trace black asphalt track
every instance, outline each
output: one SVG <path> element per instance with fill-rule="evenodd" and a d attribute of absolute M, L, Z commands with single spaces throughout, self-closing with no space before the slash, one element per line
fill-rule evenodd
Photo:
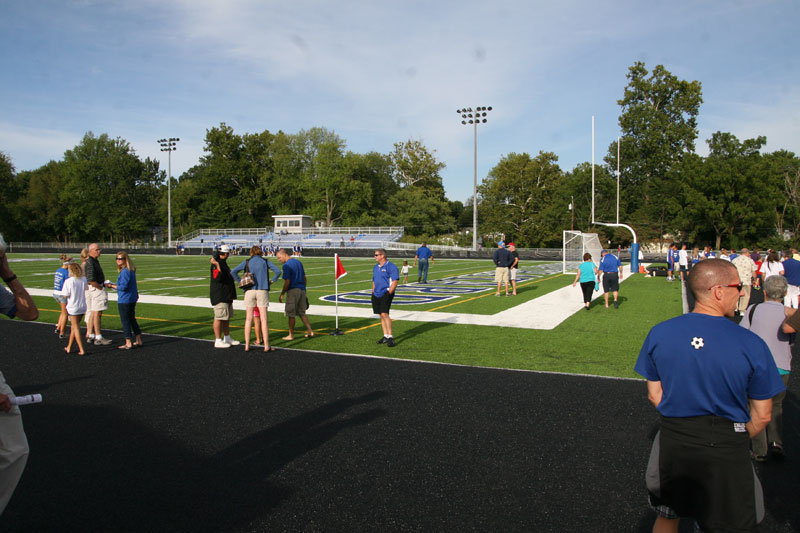
<path fill-rule="evenodd" d="M 650 531 L 654 518 L 645 501 L 644 471 L 657 418 L 646 398 L 644 382 L 451 366 L 283 350 L 245 353 L 241 347 L 221 350 L 203 341 L 145 336 L 146 347 L 125 352 L 114 347 L 91 347 L 88 356 L 65 355 L 51 325 L 0 320 L 0 367 L 17 394 L 43 393 L 44 403 L 22 407 L 31 453 L 25 474 L 0 523 L 1 531 L 616 531 Z M 787 460 L 758 465 L 765 488 L 768 514 L 763 531 L 800 531 L 800 380 L 795 378 L 785 404 Z"/>

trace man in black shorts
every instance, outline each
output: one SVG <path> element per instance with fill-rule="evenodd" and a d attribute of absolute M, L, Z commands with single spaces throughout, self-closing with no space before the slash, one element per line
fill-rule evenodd
<path fill-rule="evenodd" d="M 602 250 L 601 255 L 601 259 L 598 270 L 603 273 L 602 283 L 604 291 L 605 308 L 609 308 L 609 293 L 612 293 L 614 298 L 613 304 L 615 309 L 619 307 L 619 283 L 622 278 L 622 264 L 618 258 L 606 250 Z"/>
<path fill-rule="evenodd" d="M 773 396 L 785 390 L 769 348 L 761 338 L 727 318 L 732 317 L 742 288 L 737 270 L 730 262 L 719 259 L 708 259 L 698 263 L 688 275 L 688 284 L 696 299 L 694 311 L 660 323 L 651 329 L 638 356 L 635 371 L 647 379 L 648 398 L 660 413 L 660 429 L 653 442 L 646 478 L 651 506 L 658 515 L 653 531 L 678 531 L 678 518 L 693 517 L 703 531 L 753 531 L 764 516 L 763 494 L 750 459 L 750 438 L 760 433 L 770 420 Z"/>
<path fill-rule="evenodd" d="M 385 249 L 377 249 L 374 253 L 376 264 L 373 270 L 372 295 L 371 300 L 374 313 L 380 315 L 381 323 L 384 335 L 378 342 L 378 344 L 386 344 L 390 347 L 395 347 L 395 342 L 392 335 L 392 325 L 389 313 L 390 308 L 399 279 L 399 272 L 396 266 L 387 260 Z"/>

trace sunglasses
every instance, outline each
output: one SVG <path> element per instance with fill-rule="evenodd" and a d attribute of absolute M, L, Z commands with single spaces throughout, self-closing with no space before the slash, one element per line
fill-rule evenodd
<path fill-rule="evenodd" d="M 116 260 L 118 261 L 122 261 L 126 259 L 122 257 L 121 257 L 117 257 Z"/>
<path fill-rule="evenodd" d="M 741 283 L 735 284 L 726 284 L 714 285 L 707 290 L 711 290 L 718 287 L 726 287 L 737 288 L 738 291 L 741 291 L 743 287 L 743 283 L 739 282 Z"/>

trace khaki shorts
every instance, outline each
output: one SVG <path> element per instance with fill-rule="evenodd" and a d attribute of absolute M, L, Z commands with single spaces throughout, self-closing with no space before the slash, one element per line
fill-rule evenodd
<path fill-rule="evenodd" d="M 107 292 L 103 289 L 97 289 L 91 286 L 86 293 L 87 306 L 87 310 L 91 312 L 101 312 L 108 309 L 108 297 Z"/>
<path fill-rule="evenodd" d="M 509 280 L 509 267 L 497 267 L 495 273 L 495 283 L 508 282 Z"/>
<path fill-rule="evenodd" d="M 233 303 L 221 302 L 213 306 L 214 312 L 214 316 L 215 320 L 226 321 L 230 321 L 233 316 Z"/>
<path fill-rule="evenodd" d="M 515 281 L 516 281 L 517 275 L 517 273 L 519 269 L 515 268 L 511 268 L 510 271 L 510 280 Z"/>
<path fill-rule="evenodd" d="M 285 315 L 288 317 L 305 316 L 307 308 L 308 308 L 306 294 L 304 290 L 297 288 L 291 289 L 286 293 L 285 308 Z"/>
<path fill-rule="evenodd" d="M 268 307 L 269 301 L 269 294 L 267 290 L 257 290 L 251 289 L 246 291 L 244 297 L 244 304 L 246 308 L 259 307 Z"/>

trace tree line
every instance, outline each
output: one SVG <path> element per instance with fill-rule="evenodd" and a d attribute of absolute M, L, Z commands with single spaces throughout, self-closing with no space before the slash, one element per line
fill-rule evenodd
<path fill-rule="evenodd" d="M 639 61 L 629 68 L 626 86 L 619 103 L 621 138 L 612 142 L 602 163 L 595 166 L 595 220 L 606 222 L 616 221 L 618 178 L 620 189 L 619 221 L 634 227 L 641 242 L 674 239 L 726 247 L 783 245 L 786 236 L 796 244 L 800 229 L 800 159 L 786 149 L 764 154 L 765 136 L 741 140 L 731 133 L 715 132 L 708 141 L 708 156 L 696 154 L 697 118 L 703 100 L 701 82 L 680 80 L 659 64 L 651 72 Z M 224 122 L 207 130 L 203 157 L 171 185 L 174 234 L 180 235 L 202 227 L 257 227 L 270 225 L 272 214 L 307 214 L 329 226 L 403 225 L 409 235 L 429 238 L 447 235 L 450 242 L 471 243 L 472 197 L 465 202 L 447 200 L 440 173 L 446 166 L 419 139 L 395 143 L 391 153 L 357 153 L 347 150 L 345 140 L 326 128 L 316 127 L 291 134 L 282 131 L 238 134 Z M 167 178 L 157 160 L 141 159 L 126 140 L 89 133 L 59 161 L 52 161 L 35 170 L 16 172 L 9 156 L 0 152 L 1 230 L 10 240 L 152 240 L 154 228 L 167 226 Z M 632 238 L 627 231 L 591 224 L 592 164 L 583 162 L 567 172 L 559 167 L 556 153 L 541 150 L 536 155 L 513 153 L 502 156 L 478 188 L 479 234 L 491 239 L 500 234 L 524 247 L 560 246 L 563 229 L 597 232 L 616 243 L 625 244 Z"/>

